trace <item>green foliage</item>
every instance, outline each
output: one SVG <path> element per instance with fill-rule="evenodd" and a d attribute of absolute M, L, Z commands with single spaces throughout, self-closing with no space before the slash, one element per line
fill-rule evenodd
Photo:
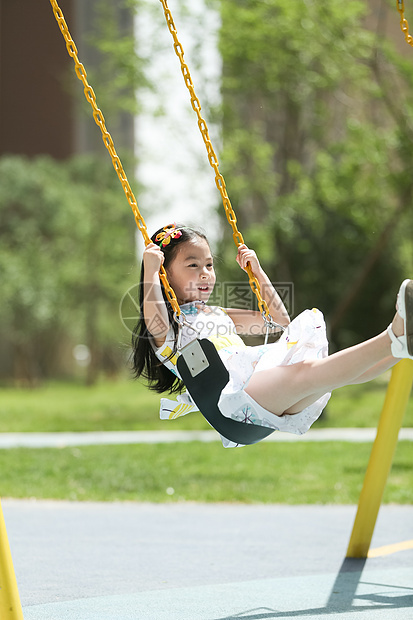
<path fill-rule="evenodd" d="M 121 297 L 133 282 L 131 271 L 135 264 L 134 235 L 135 228 L 132 214 L 106 152 L 104 162 L 95 156 L 79 157 L 60 163 L 47 158 L 4 157 L 0 162 L 0 269 L 2 284 L 2 301 L 0 313 L 0 372 L 30 385 L 47 376 L 86 374 L 88 383 L 93 383 L 102 369 L 111 374 L 125 364 L 125 348 L 130 336 L 121 326 L 118 309 Z M 98 104 L 103 110 L 119 151 L 133 144 L 133 132 L 124 129 L 134 124 L 124 122 L 125 114 L 135 113 L 137 88 L 150 86 L 144 73 L 145 59 L 138 56 L 135 49 L 133 13 L 144 0 L 123 0 L 116 3 L 98 0 L 89 6 L 79 6 L 81 21 L 88 33 L 79 33 L 79 56 L 86 65 L 90 82 L 96 90 Z M 102 153 L 104 148 L 79 82 L 73 78 L 71 84 L 87 110 L 88 118 L 78 130 L 82 135 L 83 148 Z M 73 368 L 72 347 L 79 342 L 88 345 L 92 361 L 86 371 Z"/>
<path fill-rule="evenodd" d="M 308 103 L 308 97 L 314 96 L 314 91 L 334 88 L 341 82 L 347 71 L 354 76 L 353 62 L 346 65 L 346 61 L 351 61 L 355 58 L 368 58 L 370 34 L 359 29 L 359 22 L 366 10 L 362 2 L 347 2 L 344 7 L 338 2 L 323 3 L 300 0 L 293 3 L 286 3 L 279 0 L 269 0 L 265 2 L 254 0 L 239 2 L 232 0 L 223 0 L 222 7 L 223 35 L 220 41 L 228 78 L 225 83 L 225 89 L 240 91 L 247 97 L 253 97 L 255 93 L 270 92 L 277 96 L 280 90 L 287 92 L 293 100 Z M 356 70 L 359 77 L 365 77 L 365 71 L 360 64 Z"/>
<path fill-rule="evenodd" d="M 42 156 L 31 160 L 14 156 L 0 159 L 0 228 L 2 239 L 0 250 L 0 268 L 2 275 L 3 299 L 0 310 L 2 340 L 12 347 L 16 377 L 30 381 L 53 372 L 63 372 L 57 361 L 61 352 L 58 345 L 63 340 L 86 342 L 92 351 L 92 369 L 97 371 L 106 349 L 107 356 L 123 357 L 120 342 L 121 335 L 118 308 L 121 297 L 127 288 L 128 272 L 134 261 L 134 225 L 125 199 L 108 161 L 102 162 L 92 157 L 77 157 L 62 164 Z"/>
<path fill-rule="evenodd" d="M 86 38 L 86 42 L 90 46 L 89 55 L 98 57 L 98 62 L 94 62 L 89 72 L 91 84 L 97 84 L 100 106 L 105 113 L 112 114 L 122 112 L 135 114 L 138 109 L 137 90 L 141 88 L 150 88 L 151 84 L 148 79 L 145 72 L 145 59 L 137 55 L 135 36 L 133 25 L 133 14 L 143 4 L 143 0 L 122 0 L 115 3 L 104 0 L 98 0 L 94 7 L 94 17 L 91 29 Z"/>
<path fill-rule="evenodd" d="M 2 273 L 2 284 L 3 300 L 0 311 L 1 324 L 9 324 L 11 336 L 23 341 L 26 335 L 43 328 L 56 319 L 57 309 L 65 307 L 64 292 L 59 285 L 59 274 L 55 267 L 59 257 L 68 250 L 61 241 L 54 244 L 54 240 L 68 223 L 66 216 L 71 203 L 71 197 L 67 172 L 52 160 L 47 158 L 39 158 L 35 163 L 19 157 L 8 157 L 0 160 L 0 228 L 2 239 L 0 250 L 0 269 Z"/>
<path fill-rule="evenodd" d="M 390 319 L 398 284 L 412 269 L 412 221 L 408 216 L 412 203 L 411 175 L 413 135 L 408 122 L 412 108 L 411 86 L 413 79 L 413 65 L 399 58 L 386 42 L 378 49 L 379 41 L 365 27 L 366 3 L 361 1 L 320 3 L 246 0 L 240 3 L 233 0 L 221 0 L 222 24 L 220 46 L 224 64 L 222 88 L 224 145 L 222 167 L 239 225 L 247 243 L 257 250 L 270 277 L 277 282 L 293 281 L 295 285 L 294 314 L 309 306 L 318 306 L 331 318 L 336 345 L 344 346 L 381 330 Z M 224 228 L 222 277 L 232 279 L 239 276 L 228 241 L 230 228 Z"/>

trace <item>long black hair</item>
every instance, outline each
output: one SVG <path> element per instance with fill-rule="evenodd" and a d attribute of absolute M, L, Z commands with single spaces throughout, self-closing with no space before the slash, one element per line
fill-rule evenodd
<path fill-rule="evenodd" d="M 133 333 L 132 340 L 132 362 L 134 374 L 136 378 L 142 377 L 148 381 L 148 387 L 159 393 L 167 391 L 171 393 L 181 392 L 183 387 L 182 381 L 160 362 L 156 356 L 151 341 L 151 335 L 146 326 L 143 313 L 144 291 L 144 266 L 142 261 L 139 289 L 139 297 L 140 317 Z M 165 257 L 163 265 L 166 271 L 175 257 L 180 246 L 186 242 L 201 239 L 209 243 L 204 233 L 199 230 L 178 224 L 172 225 L 157 230 L 150 239 L 159 246 L 159 241 L 155 239 L 160 233 L 171 226 L 175 226 L 181 233 L 180 237 L 171 238 L 169 243 L 161 247 Z M 169 317 L 175 333 L 175 341 L 177 336 L 178 326 L 173 317 L 173 310 L 166 296 L 161 282 L 162 291 Z"/>

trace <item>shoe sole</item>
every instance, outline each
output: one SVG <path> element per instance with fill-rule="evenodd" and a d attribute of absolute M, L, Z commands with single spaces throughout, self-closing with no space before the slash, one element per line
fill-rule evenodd
<path fill-rule="evenodd" d="M 407 349 L 410 356 L 413 356 L 413 280 L 410 280 L 406 285 L 404 297 L 405 301 L 405 308 L 406 316 L 405 320 L 406 332 Z"/>

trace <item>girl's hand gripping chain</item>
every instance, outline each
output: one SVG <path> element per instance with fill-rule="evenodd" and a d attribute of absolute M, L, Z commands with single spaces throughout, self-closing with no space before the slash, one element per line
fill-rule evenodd
<path fill-rule="evenodd" d="M 244 271 L 246 271 L 248 262 L 256 278 L 261 270 L 261 267 L 257 256 L 255 252 L 247 247 L 244 243 L 238 247 L 238 253 L 236 259 L 237 262 Z"/>
<path fill-rule="evenodd" d="M 149 274 L 159 273 L 160 269 L 164 262 L 164 255 L 159 246 L 153 243 L 149 243 L 145 248 L 143 254 L 143 260 L 144 264 L 145 274 L 149 276 Z"/>
<path fill-rule="evenodd" d="M 281 299 L 261 266 L 256 253 L 244 244 L 238 247 L 236 261 L 244 271 L 246 271 L 248 262 L 254 275 L 258 280 L 261 290 L 261 294 L 267 303 L 271 317 L 277 323 L 285 327 L 290 321 L 287 311 Z M 265 329 L 262 324 L 262 329 Z"/>
<path fill-rule="evenodd" d="M 160 269 L 164 262 L 164 254 L 160 248 L 155 243 L 149 243 L 146 247 L 143 254 L 144 278 L 144 311 L 145 323 L 148 330 L 153 337 L 156 345 L 161 346 L 164 341 L 169 328 L 169 319 L 164 297 L 163 297 L 159 274 Z"/>

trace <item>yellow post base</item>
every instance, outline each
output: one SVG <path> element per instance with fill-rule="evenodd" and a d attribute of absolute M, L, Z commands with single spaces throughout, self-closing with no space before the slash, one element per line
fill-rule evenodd
<path fill-rule="evenodd" d="M 15 574 L 8 540 L 4 518 L 0 501 L 0 616 L 1 620 L 23 620 L 23 614 L 19 596 Z"/>
<path fill-rule="evenodd" d="M 347 558 L 366 558 L 370 545 L 384 490 L 397 444 L 398 436 L 413 383 L 413 361 L 405 358 L 393 368 L 376 435 L 359 500 L 358 508 L 347 553 Z"/>

